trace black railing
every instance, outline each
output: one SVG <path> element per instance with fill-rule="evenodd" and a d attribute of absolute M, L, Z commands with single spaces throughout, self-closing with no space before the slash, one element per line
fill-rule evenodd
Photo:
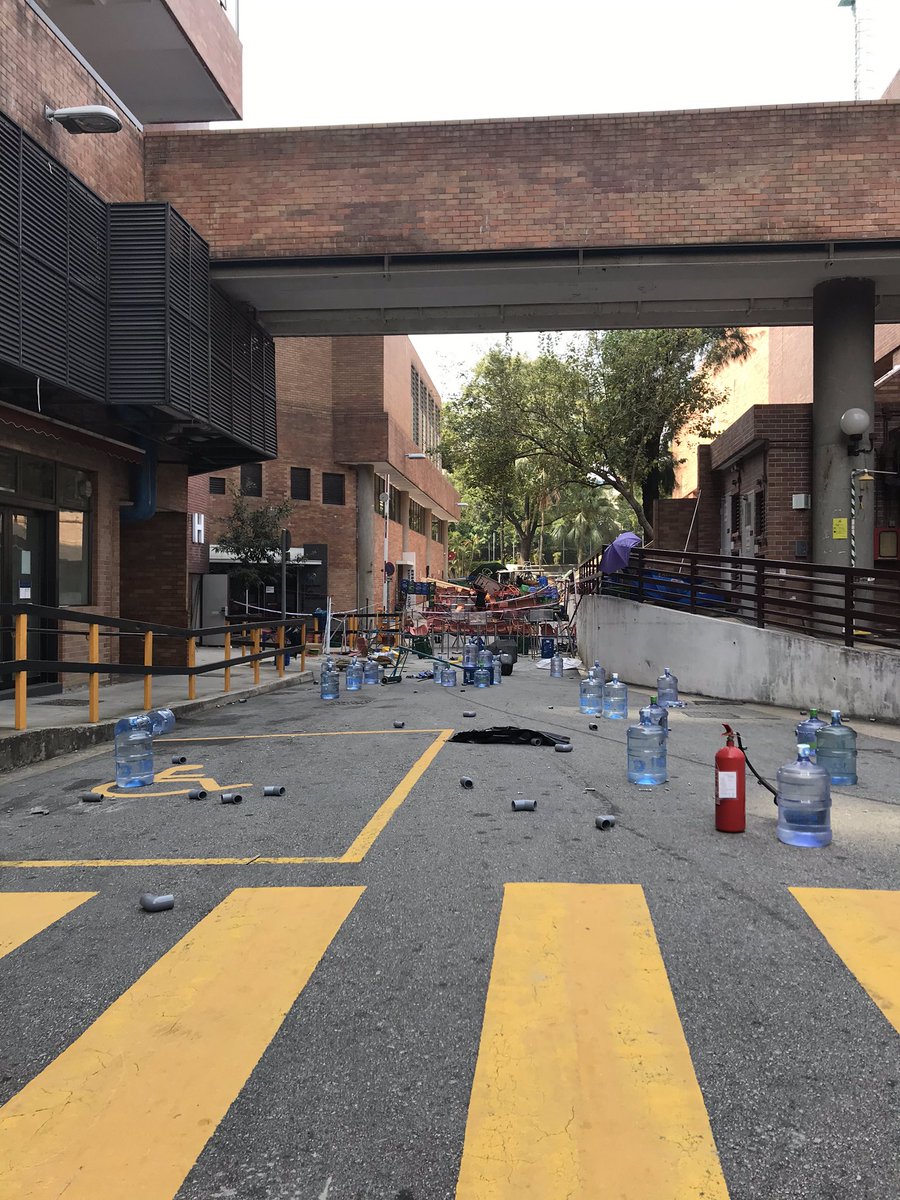
<path fill-rule="evenodd" d="M 792 561 L 712 555 L 640 548 L 633 551 L 628 569 L 606 576 L 600 570 L 601 555 L 595 555 L 578 568 L 578 590 L 580 594 L 602 594 L 705 615 L 738 619 L 759 627 L 776 628 L 842 642 L 845 646 L 870 645 L 900 649 L 900 571 L 818 565 Z"/>

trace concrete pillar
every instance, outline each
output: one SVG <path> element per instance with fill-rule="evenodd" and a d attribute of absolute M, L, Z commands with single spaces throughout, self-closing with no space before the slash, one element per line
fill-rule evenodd
<path fill-rule="evenodd" d="M 375 597 L 373 552 L 374 548 L 374 468 L 369 465 L 361 465 L 356 468 L 357 491 L 356 536 L 357 562 L 357 608 L 371 607 L 376 602 L 380 603 L 380 597 Z"/>
<path fill-rule="evenodd" d="M 814 350 L 813 354 L 812 539 L 812 559 L 816 564 L 850 566 L 850 543 L 842 525 L 834 526 L 835 519 L 849 521 L 851 470 L 865 464 L 865 456 L 852 457 L 847 454 L 847 440 L 840 428 L 841 415 L 849 408 L 858 407 L 869 413 L 874 427 L 874 387 L 873 382 L 875 285 L 871 279 L 842 278 L 817 285 L 813 294 Z M 856 511 L 856 565 L 865 567 L 873 564 L 874 511 L 869 496 L 862 512 Z"/>
<path fill-rule="evenodd" d="M 433 514 L 433 510 L 425 507 L 423 515 L 423 526 L 427 549 L 425 557 L 426 561 L 422 565 L 423 575 L 427 566 L 430 567 L 432 576 L 434 573 L 434 566 L 435 562 L 434 551 L 434 544 L 431 538 L 431 533 Z"/>
<path fill-rule="evenodd" d="M 443 566 L 442 576 L 445 580 L 449 578 L 449 562 L 448 558 L 449 544 L 449 533 L 450 525 L 449 521 L 440 521 L 440 528 L 441 554 L 442 568 Z"/>
<path fill-rule="evenodd" d="M 409 552 L 409 535 L 410 531 L 409 524 L 410 502 L 410 496 L 408 492 L 402 491 L 398 491 L 399 509 L 399 518 L 401 526 L 401 549 L 403 553 Z"/>

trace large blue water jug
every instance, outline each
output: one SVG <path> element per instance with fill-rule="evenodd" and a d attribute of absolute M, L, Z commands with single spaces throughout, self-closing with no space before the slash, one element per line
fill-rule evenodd
<path fill-rule="evenodd" d="M 668 710 L 659 704 L 656 696 L 651 696 L 648 705 L 639 710 L 639 716 L 642 721 L 646 717 L 650 724 L 659 726 L 668 735 Z"/>
<path fill-rule="evenodd" d="M 320 680 L 320 700 L 335 700 L 339 698 L 340 684 L 340 675 L 332 659 L 328 658 L 322 665 Z"/>
<path fill-rule="evenodd" d="M 611 719 L 627 719 L 628 711 L 628 705 L 627 686 L 619 680 L 618 674 L 614 672 L 605 686 L 603 694 L 603 717 Z"/>
<path fill-rule="evenodd" d="M 147 714 L 121 718 L 116 724 L 114 731 L 116 786 L 123 789 L 129 789 L 144 786 L 154 781 L 154 767 L 151 722 Z"/>
<path fill-rule="evenodd" d="M 352 691 L 361 690 L 364 672 L 357 656 L 353 656 L 346 672 L 346 688 L 348 692 Z"/>
<path fill-rule="evenodd" d="M 557 653 L 551 656 L 549 672 L 551 678 L 560 679 L 563 677 L 564 665 L 562 656 Z"/>
<path fill-rule="evenodd" d="M 818 731 L 826 726 L 826 722 L 819 718 L 817 708 L 810 708 L 808 717 L 797 725 L 795 731 L 795 743 L 808 745 L 814 759 L 817 746 Z"/>
<path fill-rule="evenodd" d="M 819 847 L 828 845 L 832 839 L 830 820 L 831 797 L 828 772 L 820 765 L 811 761 L 808 745 L 797 745 L 797 760 L 786 764 L 776 772 L 777 786 L 776 801 L 778 805 L 777 838 L 785 844 L 803 847 Z"/>
<path fill-rule="evenodd" d="M 672 674 L 669 668 L 665 667 L 662 674 L 657 678 L 657 695 L 659 705 L 663 707 L 677 706 L 679 701 L 678 692 L 678 678 Z"/>
<path fill-rule="evenodd" d="M 832 784 L 847 785 L 854 785 L 858 782 L 857 771 L 857 739 L 855 731 L 842 724 L 840 710 L 831 710 L 831 725 L 824 725 L 817 733 L 816 762 L 828 772 Z"/>
<path fill-rule="evenodd" d="M 641 723 L 628 729 L 627 734 L 627 777 L 629 782 L 644 785 L 657 785 L 667 781 L 666 732 L 658 725 L 652 724 L 647 716 L 642 716 Z"/>
<path fill-rule="evenodd" d="M 478 666 L 474 672 L 474 683 L 477 688 L 485 688 L 491 685 L 492 681 L 492 675 L 485 666 Z"/>
<path fill-rule="evenodd" d="M 580 712 L 589 715 L 595 715 L 601 712 L 602 700 L 602 685 L 591 671 L 588 676 L 580 681 L 580 687 L 579 702 Z"/>
<path fill-rule="evenodd" d="M 365 662 L 363 680 L 364 685 L 377 685 L 380 681 L 379 669 L 378 664 L 373 657 L 368 657 Z"/>
<path fill-rule="evenodd" d="M 175 715 L 171 709 L 165 708 L 149 711 L 146 715 L 150 722 L 150 731 L 153 736 L 159 736 L 171 732 L 175 725 L 176 721 Z"/>
<path fill-rule="evenodd" d="M 441 682 L 442 686 L 450 688 L 455 688 L 457 684 L 457 672 L 451 665 L 445 665 L 440 672 Z"/>
<path fill-rule="evenodd" d="M 499 654 L 494 656 L 493 669 L 493 685 L 502 685 L 502 668 L 501 657 Z"/>
<path fill-rule="evenodd" d="M 494 679 L 494 654 L 489 650 L 485 649 L 481 649 L 478 654 L 477 663 L 478 667 L 484 668 L 488 673 L 488 679 L 489 685 L 493 685 Z"/>

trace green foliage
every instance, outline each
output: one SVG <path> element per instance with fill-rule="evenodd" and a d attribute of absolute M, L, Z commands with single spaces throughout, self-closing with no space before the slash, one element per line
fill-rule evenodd
<path fill-rule="evenodd" d="M 250 504 L 246 497 L 235 490 L 232 494 L 232 510 L 224 520 L 217 542 L 220 548 L 237 559 L 237 564 L 229 570 L 229 575 L 245 588 L 255 586 L 270 577 L 270 568 L 280 557 L 280 534 L 294 507 L 287 498 L 277 505 Z"/>

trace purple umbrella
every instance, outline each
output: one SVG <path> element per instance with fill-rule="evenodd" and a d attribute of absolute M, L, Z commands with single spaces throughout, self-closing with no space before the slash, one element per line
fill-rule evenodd
<path fill-rule="evenodd" d="M 641 544 L 641 538 L 632 532 L 622 532 L 605 549 L 601 558 L 600 569 L 603 574 L 612 574 L 627 567 L 632 549 Z"/>

